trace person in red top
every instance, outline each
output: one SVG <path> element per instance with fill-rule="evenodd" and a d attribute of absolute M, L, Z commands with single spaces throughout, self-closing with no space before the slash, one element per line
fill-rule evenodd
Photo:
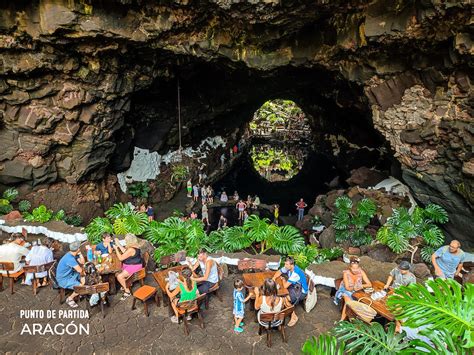
<path fill-rule="evenodd" d="M 237 145 L 234 145 L 232 149 L 233 149 L 233 153 L 235 156 L 238 152 L 238 148 Z"/>
<path fill-rule="evenodd" d="M 304 201 L 302 197 L 299 201 L 295 204 L 297 208 L 298 214 L 298 221 L 303 220 L 304 215 L 304 211 L 307 206 L 307 205 Z"/>
<path fill-rule="evenodd" d="M 247 206 L 242 200 L 238 200 L 240 201 L 236 204 L 236 208 L 238 209 L 239 215 L 239 220 L 243 220 L 243 218 L 244 212 L 247 207 Z"/>

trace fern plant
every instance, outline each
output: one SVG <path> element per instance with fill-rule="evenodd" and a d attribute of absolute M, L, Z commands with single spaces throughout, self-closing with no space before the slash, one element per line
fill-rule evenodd
<path fill-rule="evenodd" d="M 149 185 L 145 182 L 135 182 L 127 187 L 127 190 L 130 195 L 134 197 L 143 198 L 145 199 L 148 198 L 150 190 L 151 190 Z"/>
<path fill-rule="evenodd" d="M 366 229 L 372 217 L 375 215 L 377 206 L 372 200 L 365 198 L 360 201 L 355 208 L 355 212 L 353 212 L 353 204 L 350 198 L 346 196 L 341 196 L 336 199 L 335 203 L 336 211 L 333 217 L 333 225 L 335 229 L 336 239 L 338 243 L 349 241 L 352 245 L 357 246 L 366 245 L 372 243 L 372 236 L 368 233 Z"/>
<path fill-rule="evenodd" d="M 102 235 L 105 233 L 113 233 L 113 227 L 109 219 L 101 217 L 95 217 L 89 224 L 85 229 L 85 233 L 87 234 L 87 238 L 90 243 L 95 245 L 102 241 Z"/>
<path fill-rule="evenodd" d="M 409 252 L 411 253 L 411 261 L 413 264 L 414 255 L 421 246 L 421 256 L 425 262 L 429 262 L 432 254 L 435 250 L 443 244 L 445 238 L 443 232 L 437 225 L 448 222 L 448 216 L 446 211 L 439 205 L 431 204 L 424 209 L 417 206 L 411 215 L 406 208 L 402 207 L 394 209 L 392 216 L 388 218 L 386 223 L 377 233 L 377 238 L 381 243 L 386 245 L 394 252 L 398 254 Z"/>

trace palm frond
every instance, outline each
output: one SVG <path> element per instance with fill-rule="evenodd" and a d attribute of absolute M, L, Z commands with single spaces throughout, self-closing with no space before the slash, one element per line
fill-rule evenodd
<path fill-rule="evenodd" d="M 430 225 L 432 226 L 428 229 L 422 232 L 422 235 L 428 245 L 434 247 L 434 248 L 439 247 L 443 244 L 445 238 L 443 233 L 441 229 L 437 226 L 435 225 Z"/>
<path fill-rule="evenodd" d="M 428 204 L 424 210 L 425 215 L 430 219 L 436 223 L 440 223 L 443 224 L 449 221 L 448 215 L 446 210 L 440 206 L 435 204 Z"/>
<path fill-rule="evenodd" d="M 421 255 L 421 257 L 425 263 L 431 263 L 431 257 L 433 253 L 437 250 L 437 248 L 430 246 L 423 246 L 420 253 Z"/>
<path fill-rule="evenodd" d="M 235 251 L 244 249 L 252 245 L 252 238 L 245 231 L 243 227 L 238 226 L 235 226 L 225 229 L 224 234 L 224 242 L 225 250 L 229 252 L 233 252 Z"/>
<path fill-rule="evenodd" d="M 276 229 L 272 236 L 270 244 L 273 249 L 278 252 L 282 254 L 289 254 L 294 253 L 300 251 L 305 247 L 305 243 L 304 238 L 300 233 L 298 229 L 290 225 L 286 225 L 286 226 Z"/>
<path fill-rule="evenodd" d="M 94 244 L 98 244 L 102 239 L 102 235 L 105 233 L 113 233 L 113 227 L 109 219 L 101 217 L 95 217 L 89 224 L 85 229 L 87 235 L 88 241 Z"/>
<path fill-rule="evenodd" d="M 370 220 L 375 214 L 377 207 L 375 203 L 371 200 L 367 198 L 363 198 L 358 204 L 357 207 L 357 214 L 360 216 L 368 216 Z"/>
<path fill-rule="evenodd" d="M 345 348 L 345 343 L 338 343 L 338 339 L 334 336 L 329 334 L 322 334 L 317 338 L 313 336 L 304 343 L 302 349 L 302 353 L 306 355 L 343 355 Z"/>
<path fill-rule="evenodd" d="M 262 219 L 255 215 L 251 215 L 244 223 L 243 228 L 254 241 L 258 242 L 262 241 L 267 238 L 269 231 L 269 227 L 270 223 L 269 219 L 265 218 Z"/>
<path fill-rule="evenodd" d="M 411 344 L 407 341 L 403 339 L 403 334 L 399 334 L 395 333 L 395 325 L 391 322 L 386 333 L 381 324 L 374 322 L 369 325 L 359 320 L 351 322 L 341 322 L 333 329 L 339 341 L 346 343 L 346 350 L 352 353 L 363 354 L 367 354 L 394 355 L 401 352 L 405 349 L 411 348 Z"/>
<path fill-rule="evenodd" d="M 445 329 L 451 336 L 462 338 L 465 342 L 465 346 L 474 346 L 474 297 L 474 284 L 466 284 L 463 292 L 461 285 L 452 279 L 437 279 L 427 281 L 427 285 L 433 290 L 431 294 L 424 285 L 418 284 L 413 284 L 397 288 L 394 295 L 390 296 L 387 301 L 388 307 L 398 319 L 403 319 L 406 326 L 414 328 L 422 326 L 426 326 L 431 329 Z"/>
<path fill-rule="evenodd" d="M 335 199 L 335 206 L 339 211 L 343 211 L 347 213 L 348 213 L 351 211 L 352 207 L 353 206 L 352 201 L 349 197 L 345 196 L 341 196 Z"/>
<path fill-rule="evenodd" d="M 104 213 L 109 218 L 113 220 L 117 219 L 118 218 L 123 218 L 133 213 L 133 209 L 129 203 L 116 203 Z"/>

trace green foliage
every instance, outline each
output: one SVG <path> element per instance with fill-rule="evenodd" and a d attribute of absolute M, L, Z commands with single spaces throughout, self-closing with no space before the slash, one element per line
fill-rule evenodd
<path fill-rule="evenodd" d="M 136 235 L 140 235 L 144 233 L 148 226 L 148 218 L 145 213 L 136 211 L 132 208 L 130 204 L 116 203 L 110 209 L 105 212 L 106 216 L 111 220 L 113 227 L 113 232 L 116 234 L 125 235 L 123 234 L 131 233 Z"/>
<path fill-rule="evenodd" d="M 336 231 L 336 241 L 339 243 L 349 240 L 352 245 L 357 246 L 366 245 L 372 243 L 372 237 L 366 230 L 371 218 L 375 215 L 376 209 L 376 205 L 372 200 L 365 198 L 360 201 L 353 212 L 353 205 L 351 199 L 346 196 L 341 196 L 336 199 L 335 203 L 336 211 L 333 217 L 333 225 Z"/>
<path fill-rule="evenodd" d="M 209 252 L 223 251 L 225 250 L 224 241 L 224 231 L 222 230 L 216 230 L 218 231 L 213 231 L 205 238 L 203 243 L 200 247 L 205 249 Z"/>
<path fill-rule="evenodd" d="M 338 343 L 338 339 L 334 336 L 329 334 L 320 334 L 318 338 L 313 336 L 304 343 L 302 349 L 302 353 L 306 355 L 344 355 L 345 347 L 345 343 Z"/>
<path fill-rule="evenodd" d="M 404 319 L 404 325 L 414 328 L 424 326 L 428 328 L 427 333 L 439 330 L 446 330 L 445 337 L 450 338 L 453 343 L 458 344 L 467 349 L 474 347 L 474 284 L 466 283 L 463 288 L 459 283 L 451 279 L 437 279 L 427 281 L 427 285 L 433 290 L 431 294 L 427 288 L 420 284 L 411 284 L 407 286 L 402 286 L 396 289 L 394 294 L 388 298 L 387 305 L 394 315 L 399 319 Z"/>
<path fill-rule="evenodd" d="M 329 261 L 334 260 L 342 256 L 344 251 L 340 248 L 338 247 L 334 247 L 332 248 L 324 248 L 318 249 L 318 253 L 315 258 L 314 263 L 318 264 Z"/>
<path fill-rule="evenodd" d="M 180 182 L 185 181 L 188 177 L 189 174 L 187 166 L 183 164 L 173 164 L 171 167 L 171 172 L 172 172 L 171 176 L 171 180 L 176 182 Z"/>
<path fill-rule="evenodd" d="M 3 199 L 5 199 L 9 201 L 9 203 L 10 203 L 16 199 L 18 195 L 18 190 L 17 190 L 13 188 L 9 188 L 3 192 Z"/>
<path fill-rule="evenodd" d="M 127 190 L 130 195 L 134 197 L 144 198 L 148 198 L 150 190 L 151 190 L 147 182 L 135 182 L 127 187 Z"/>
<path fill-rule="evenodd" d="M 286 225 L 282 227 L 278 227 L 272 224 L 274 231 L 271 235 L 267 243 L 268 247 L 273 249 L 281 254 L 288 254 L 300 251 L 305 247 L 304 237 L 300 233 L 298 229 L 290 225 Z"/>
<path fill-rule="evenodd" d="M 53 216 L 53 212 L 52 210 L 48 210 L 46 206 L 45 205 L 41 205 L 34 209 L 33 209 L 32 213 L 25 213 L 24 217 L 26 221 L 31 222 L 36 222 L 45 223 L 51 220 Z"/>
<path fill-rule="evenodd" d="M 442 245 L 444 241 L 444 235 L 441 229 L 434 223 L 446 223 L 448 220 L 447 212 L 441 207 L 437 205 L 431 204 L 424 209 L 420 207 L 416 207 L 411 215 L 407 209 L 402 207 L 393 210 L 392 216 L 388 218 L 386 223 L 377 233 L 377 238 L 381 243 L 386 245 L 395 253 L 400 254 L 409 251 L 414 255 L 419 245 L 423 245 L 422 252 L 422 257 L 426 262 L 430 262 L 430 252 Z M 414 244 L 409 242 L 418 237 Z"/>
<path fill-rule="evenodd" d="M 303 248 L 300 252 L 289 255 L 294 258 L 295 262 L 301 269 L 305 270 L 315 259 L 318 254 L 318 249 L 316 246 L 312 245 L 308 245 Z"/>
<path fill-rule="evenodd" d="M 18 205 L 18 208 L 20 212 L 24 213 L 29 211 L 31 207 L 31 205 L 30 201 L 26 200 L 21 200 Z"/>
<path fill-rule="evenodd" d="M 51 219 L 55 221 L 59 221 L 64 220 L 65 216 L 65 211 L 61 209 L 62 210 L 60 210 L 53 215 Z"/>
<path fill-rule="evenodd" d="M 92 244 L 99 244 L 102 240 L 102 235 L 105 233 L 113 233 L 113 227 L 109 219 L 101 217 L 95 217 L 89 224 L 85 229 L 85 233 L 87 234 L 88 241 Z"/>
<path fill-rule="evenodd" d="M 105 212 L 105 215 L 112 220 L 118 219 L 119 218 L 123 218 L 132 215 L 134 211 L 130 203 L 116 203 L 110 208 Z"/>
<path fill-rule="evenodd" d="M 71 216 L 65 216 L 64 221 L 66 223 L 69 225 L 75 226 L 77 227 L 81 226 L 81 225 L 83 221 L 81 216 L 79 215 L 75 215 Z"/>
<path fill-rule="evenodd" d="M 346 350 L 351 353 L 362 354 L 360 355 L 368 354 L 393 355 L 398 354 L 412 347 L 410 343 L 404 339 L 403 334 L 395 333 L 395 327 L 394 323 L 390 323 L 386 332 L 381 324 L 373 321 L 370 325 L 358 320 L 351 322 L 341 322 L 334 328 L 334 332 L 338 340 L 346 345 Z"/>
<path fill-rule="evenodd" d="M 6 205 L 0 204 L 0 215 L 5 215 L 9 213 L 13 210 L 13 207 L 9 204 L 4 204 Z"/>
<path fill-rule="evenodd" d="M 239 226 L 233 226 L 224 230 L 224 246 L 225 250 L 229 252 L 233 252 L 245 249 L 251 246 L 255 240 L 250 234 L 246 232 L 244 228 Z"/>

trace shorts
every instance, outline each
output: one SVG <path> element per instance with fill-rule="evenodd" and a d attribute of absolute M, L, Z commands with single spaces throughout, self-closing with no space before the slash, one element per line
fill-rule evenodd
<path fill-rule="evenodd" d="M 143 267 L 142 264 L 122 264 L 122 270 L 127 271 L 128 274 L 131 275 L 139 271 L 144 268 Z"/>
<path fill-rule="evenodd" d="M 245 314 L 244 310 L 240 311 L 234 309 L 233 311 L 233 315 L 237 318 L 242 318 L 243 320 L 244 316 L 244 312 Z"/>

